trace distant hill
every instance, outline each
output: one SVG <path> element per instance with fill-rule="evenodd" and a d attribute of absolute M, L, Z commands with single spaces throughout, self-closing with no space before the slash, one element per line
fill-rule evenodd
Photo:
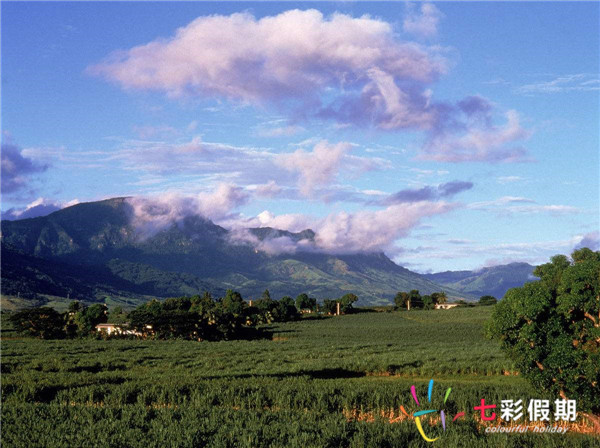
<path fill-rule="evenodd" d="M 491 295 L 497 298 L 502 298 L 509 289 L 515 287 L 519 287 L 528 282 L 538 280 L 533 274 L 535 267 L 527 263 L 510 263 L 510 264 L 494 266 L 474 271 L 448 271 L 431 274 L 426 274 L 423 276 L 434 282 L 465 293 L 479 297 L 485 295 Z"/>
<path fill-rule="evenodd" d="M 236 289 L 246 298 L 257 298 L 267 287 L 274 298 L 305 292 L 319 299 L 338 297 L 348 292 L 358 294 L 361 305 L 390 303 L 397 291 L 417 289 L 423 294 L 444 290 L 451 297 L 475 298 L 450 287 L 442 287 L 423 276 L 397 265 L 382 253 L 363 253 L 344 255 L 334 255 L 312 251 L 274 255 L 258 249 L 249 242 L 234 238 L 231 232 L 200 216 L 189 216 L 145 238 L 132 224 L 133 211 L 126 198 L 115 198 L 98 202 L 82 203 L 55 212 L 47 216 L 2 223 L 2 294 L 35 300 L 41 295 L 76 298 L 91 302 L 105 300 L 107 296 L 112 300 L 127 299 L 127 303 L 138 303 L 151 297 L 169 297 L 199 293 L 208 290 L 219 296 L 228 288 Z M 270 228 L 247 229 L 255 241 L 268 242 L 284 236 L 294 241 L 314 240 L 315 234 L 309 229 L 296 233 Z"/>

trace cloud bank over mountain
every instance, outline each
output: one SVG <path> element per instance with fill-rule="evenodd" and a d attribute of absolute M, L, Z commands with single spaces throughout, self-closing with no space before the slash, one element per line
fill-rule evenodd
<path fill-rule="evenodd" d="M 458 204 L 444 202 L 422 201 L 399 205 L 392 205 L 381 210 L 362 210 L 350 213 L 345 211 L 333 212 L 322 218 L 302 214 L 282 215 L 277 216 L 266 210 L 255 217 L 247 218 L 235 210 L 248 201 L 251 195 L 241 188 L 233 185 L 220 184 L 214 192 L 188 197 L 177 194 L 169 194 L 151 197 L 139 197 L 127 198 L 127 203 L 131 206 L 132 212 L 131 222 L 138 231 L 141 238 L 152 236 L 189 216 L 203 216 L 233 231 L 234 237 L 241 241 L 254 244 L 257 249 L 272 253 L 304 251 L 315 251 L 333 253 L 385 252 L 392 254 L 399 250 L 395 245 L 396 240 L 407 235 L 424 219 L 431 216 L 447 213 L 458 207 Z M 255 227 L 269 227 L 294 232 L 310 229 L 315 232 L 314 239 L 295 241 L 285 238 L 268 238 L 260 241 L 247 234 L 246 229 Z"/>

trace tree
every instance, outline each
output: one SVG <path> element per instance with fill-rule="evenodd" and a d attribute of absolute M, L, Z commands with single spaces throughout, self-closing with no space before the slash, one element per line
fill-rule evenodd
<path fill-rule="evenodd" d="M 323 311 L 328 314 L 336 314 L 337 308 L 337 301 L 335 300 L 328 299 L 324 299 L 323 304 Z"/>
<path fill-rule="evenodd" d="M 424 304 L 421 296 L 418 290 L 411 290 L 409 294 L 409 298 L 411 307 L 416 308 L 423 308 Z"/>
<path fill-rule="evenodd" d="M 43 339 L 59 338 L 64 336 L 63 327 L 63 318 L 57 311 L 49 307 L 42 307 L 38 308 L 27 309 L 19 312 L 11 316 L 10 320 L 13 324 L 17 332 Z"/>
<path fill-rule="evenodd" d="M 216 304 L 210 292 L 204 292 L 203 296 L 196 295 L 191 298 L 190 312 L 195 312 L 202 316 L 207 316 L 215 311 Z"/>
<path fill-rule="evenodd" d="M 306 293 L 302 293 L 297 296 L 297 297 L 295 302 L 296 306 L 299 310 L 305 309 L 309 307 L 309 297 Z"/>
<path fill-rule="evenodd" d="M 588 248 L 585 247 L 580 249 L 573 252 L 571 256 L 574 262 L 577 263 L 590 260 L 593 261 L 600 261 L 600 252 L 595 252 Z"/>
<path fill-rule="evenodd" d="M 126 323 L 127 319 L 127 315 L 123 310 L 121 306 L 116 307 L 110 311 L 109 315 L 109 319 L 110 323 L 117 324 L 122 324 Z"/>
<path fill-rule="evenodd" d="M 423 297 L 422 295 L 423 308 L 427 310 L 430 310 L 434 308 L 435 304 L 434 300 L 433 300 L 432 296 L 428 295 L 424 295 Z"/>
<path fill-rule="evenodd" d="M 241 294 L 236 291 L 230 289 L 226 291 L 226 295 L 222 300 L 222 305 L 223 311 L 230 313 L 236 316 L 242 315 L 245 304 L 246 305 L 242 298 Z"/>
<path fill-rule="evenodd" d="M 69 314 L 72 313 L 76 313 L 82 310 L 85 307 L 78 301 L 73 301 L 69 304 L 68 309 Z"/>
<path fill-rule="evenodd" d="M 408 293 L 406 292 L 398 292 L 395 297 L 394 301 L 396 308 L 407 307 L 405 308 L 410 309 L 410 297 Z"/>
<path fill-rule="evenodd" d="M 317 302 L 315 298 L 310 298 L 307 294 L 303 293 L 299 295 L 298 295 L 296 299 L 296 306 L 298 310 L 309 310 L 314 311 L 316 308 Z"/>
<path fill-rule="evenodd" d="M 556 289 L 560 282 L 562 274 L 570 265 L 568 258 L 564 255 L 556 255 L 551 258 L 551 262 L 535 267 L 533 274 L 539 278 L 552 289 Z"/>
<path fill-rule="evenodd" d="M 122 307 L 120 306 L 116 306 L 111 312 L 110 314 L 112 315 L 113 314 L 117 315 L 122 314 L 124 313 Z"/>
<path fill-rule="evenodd" d="M 271 300 L 271 296 L 269 290 L 267 289 L 266 288 L 261 297 L 263 299 Z"/>
<path fill-rule="evenodd" d="M 496 304 L 498 300 L 493 296 L 489 295 L 483 295 L 485 296 L 481 296 L 478 303 L 482 306 L 487 306 L 494 305 Z"/>
<path fill-rule="evenodd" d="M 353 310 L 353 303 L 354 303 L 359 299 L 356 295 L 351 293 L 347 293 L 338 300 L 340 304 L 340 312 L 343 314 L 351 313 Z"/>
<path fill-rule="evenodd" d="M 292 298 L 288 296 L 285 296 L 277 302 L 277 320 L 284 322 L 285 321 L 296 320 L 299 316 L 296 307 Z"/>
<path fill-rule="evenodd" d="M 188 311 L 192 304 L 191 299 L 187 297 L 183 297 L 179 298 L 169 298 L 165 300 L 162 304 L 162 310 L 167 311 Z"/>
<path fill-rule="evenodd" d="M 522 374 L 538 389 L 549 391 L 558 396 L 577 400 L 577 408 L 597 414 L 600 410 L 600 325 L 600 253 L 580 250 L 573 253 L 573 263 L 563 256 L 552 257 L 551 262 L 536 268 L 535 273 L 541 280 L 508 290 L 503 300 L 496 305 L 488 329 L 489 335 L 500 340 L 503 349 L 515 363 Z M 600 418 L 590 417 L 600 430 Z"/>
<path fill-rule="evenodd" d="M 447 303 L 447 299 L 448 299 L 446 292 L 442 291 L 441 292 L 433 294 L 432 297 L 435 296 L 434 302 L 437 304 L 443 304 Z"/>
<path fill-rule="evenodd" d="M 71 302 L 68 312 L 64 315 L 64 330 L 67 337 L 86 336 L 95 332 L 96 326 L 101 323 L 106 323 L 108 320 L 108 307 L 103 303 L 94 304 L 89 307 L 84 306 L 78 302 Z"/>

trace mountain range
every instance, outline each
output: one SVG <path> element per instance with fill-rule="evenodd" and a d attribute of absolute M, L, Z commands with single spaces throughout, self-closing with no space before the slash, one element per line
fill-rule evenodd
<path fill-rule="evenodd" d="M 102 301 L 132 306 L 153 297 L 160 298 L 196 294 L 207 290 L 219 297 L 228 288 L 237 290 L 247 299 L 258 297 L 268 288 L 272 297 L 295 296 L 304 292 L 319 299 L 336 298 L 348 292 L 354 293 L 360 298 L 359 305 L 378 305 L 389 304 L 397 292 L 418 289 L 422 295 L 444 290 L 450 298 L 476 299 L 480 295 L 479 282 L 465 272 L 421 275 L 397 265 L 383 253 L 330 254 L 309 249 L 292 253 L 273 253 L 264 249 L 271 242 L 287 239 L 296 242 L 313 242 L 316 234 L 310 229 L 295 233 L 267 227 L 246 229 L 243 238 L 199 215 L 190 215 L 148 233 L 141 232 L 134 219 L 134 211 L 127 198 L 114 198 L 109 200 L 77 204 L 42 217 L 2 222 L 2 293 L 4 301 L 12 299 L 19 306 L 46 303 L 65 298 L 94 302 Z M 482 284 L 494 293 L 493 276 Z"/>
<path fill-rule="evenodd" d="M 528 282 L 539 280 L 533 274 L 535 266 L 525 263 L 516 263 L 494 266 L 472 271 L 448 271 L 437 273 L 422 275 L 426 278 L 434 282 L 470 295 L 474 295 L 478 297 L 485 295 L 490 295 L 501 299 L 509 289 L 515 287 L 519 287 Z"/>

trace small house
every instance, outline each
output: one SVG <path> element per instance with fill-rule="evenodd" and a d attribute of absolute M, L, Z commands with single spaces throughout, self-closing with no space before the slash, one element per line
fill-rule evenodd
<path fill-rule="evenodd" d="M 435 309 L 450 309 L 458 306 L 458 304 L 454 303 L 446 303 L 442 304 L 437 304 L 435 305 Z"/>
<path fill-rule="evenodd" d="M 96 325 L 96 331 L 101 333 L 105 333 L 109 336 L 118 335 L 128 335 L 141 336 L 142 334 L 137 331 L 124 328 L 123 329 L 123 325 L 117 324 L 104 323 Z M 146 326 L 151 328 L 151 326 Z"/>

